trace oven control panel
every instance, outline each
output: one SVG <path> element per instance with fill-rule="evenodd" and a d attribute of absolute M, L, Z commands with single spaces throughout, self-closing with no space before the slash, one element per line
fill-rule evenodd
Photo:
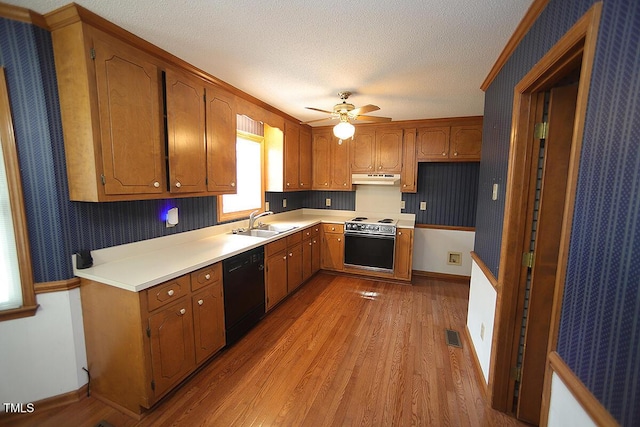
<path fill-rule="evenodd" d="M 369 234 L 395 235 L 396 229 L 395 225 L 381 224 L 364 223 L 350 222 L 346 222 L 345 225 L 345 231 L 358 233 Z"/>

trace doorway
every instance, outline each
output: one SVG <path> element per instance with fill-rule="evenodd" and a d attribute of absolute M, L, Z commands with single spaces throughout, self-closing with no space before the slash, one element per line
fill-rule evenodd
<path fill-rule="evenodd" d="M 597 2 L 523 78 L 515 88 L 512 135 L 509 160 L 496 311 L 496 316 L 489 382 L 489 394 L 492 406 L 533 424 L 539 424 L 543 400 L 544 379 L 549 351 L 555 350 L 565 274 L 587 100 L 599 20 L 602 4 Z M 537 124 L 546 121 L 548 133 L 544 133 L 544 126 Z"/>

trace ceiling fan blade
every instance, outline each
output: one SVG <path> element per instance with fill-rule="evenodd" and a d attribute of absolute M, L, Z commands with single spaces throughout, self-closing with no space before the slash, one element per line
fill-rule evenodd
<path fill-rule="evenodd" d="M 353 116 L 357 115 L 364 114 L 371 112 L 376 111 L 380 109 L 379 107 L 371 104 L 369 104 L 355 109 L 349 112 Z"/>
<path fill-rule="evenodd" d="M 382 122 L 388 122 L 392 120 L 391 118 L 387 117 L 380 117 L 363 115 L 359 115 L 354 119 L 360 121 Z"/>
<path fill-rule="evenodd" d="M 333 111 L 329 111 L 312 107 L 306 107 L 304 108 L 316 111 L 321 112 L 328 114 L 333 114 Z"/>
<path fill-rule="evenodd" d="M 308 121 L 300 122 L 300 124 L 306 124 L 318 122 L 329 120 L 334 120 L 337 118 L 335 117 L 327 117 L 325 118 L 312 120 Z"/>

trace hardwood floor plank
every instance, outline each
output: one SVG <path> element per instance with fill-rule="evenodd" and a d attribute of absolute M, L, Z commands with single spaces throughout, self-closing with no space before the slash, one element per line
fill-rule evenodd
<path fill-rule="evenodd" d="M 466 335 L 462 334 L 463 348 L 448 347 L 445 342 L 445 329 L 465 330 L 469 285 L 417 277 L 412 286 L 360 278 L 320 273 L 274 309 L 240 341 L 219 353 L 202 369 L 161 402 L 141 420 L 134 420 L 92 397 L 66 407 L 28 414 L 11 421 L 14 426 L 94 426 L 103 419 L 116 427 L 219 425 L 230 426 L 298 425 L 321 426 L 365 425 L 369 426 L 410 425 L 467 426 L 526 426 L 514 419 L 491 409 L 486 401 Z"/>

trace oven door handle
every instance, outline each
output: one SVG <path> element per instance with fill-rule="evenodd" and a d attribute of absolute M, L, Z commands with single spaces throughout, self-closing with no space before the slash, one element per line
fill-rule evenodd
<path fill-rule="evenodd" d="M 354 237 L 362 237 L 371 238 L 382 239 L 395 240 L 396 236 L 395 237 L 395 233 L 392 235 L 372 234 L 360 233 L 352 233 L 344 232 L 345 237 L 349 236 Z"/>

